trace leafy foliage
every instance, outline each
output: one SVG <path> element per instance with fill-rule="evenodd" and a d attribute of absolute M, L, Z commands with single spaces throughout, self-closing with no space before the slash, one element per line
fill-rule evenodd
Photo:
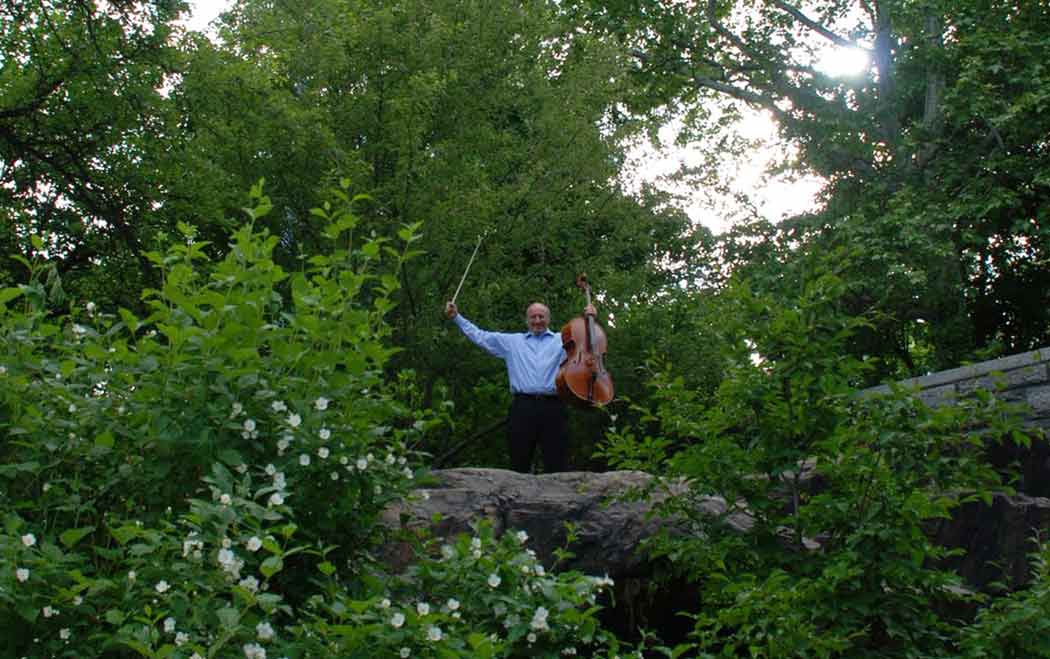
<path fill-rule="evenodd" d="M 649 412 L 650 428 L 622 429 L 611 435 L 604 451 L 614 464 L 689 479 L 690 494 L 670 500 L 666 512 L 688 519 L 693 537 L 668 537 L 652 543 L 649 550 L 669 560 L 677 572 L 701 584 L 703 594 L 691 640 L 668 653 L 696 650 L 703 656 L 958 656 L 964 603 L 981 597 L 968 593 L 944 561 L 954 553 L 932 541 L 926 528 L 931 521 L 948 517 L 961 503 L 988 499 L 992 487 L 1000 487 L 997 474 L 984 459 L 986 441 L 1012 441 L 1020 425 L 988 395 L 932 410 L 900 388 L 884 398 L 858 397 L 856 387 L 866 366 L 843 351 L 852 333 L 866 324 L 838 308 L 843 282 L 829 272 L 813 277 L 797 300 L 779 301 L 757 295 L 742 284 L 733 284 L 724 295 L 737 309 L 725 329 L 728 344 L 735 346 L 734 360 L 713 399 L 695 398 L 672 371 L 659 374 L 653 381 L 659 403 Z M 974 428 L 988 428 L 990 434 L 974 435 Z M 712 500 L 721 503 L 712 516 Z"/>
<path fill-rule="evenodd" d="M 11 654 L 91 655 L 169 657 L 341 654 L 341 648 L 366 655 L 377 637 L 362 638 L 347 622 L 394 594 L 369 552 L 384 537 L 377 517 L 388 503 L 405 497 L 423 466 L 419 439 L 446 421 L 430 409 L 407 405 L 414 382 L 384 371 L 391 356 L 389 315 L 401 267 L 416 255 L 417 227 L 403 226 L 396 241 L 374 235 L 360 239 L 346 181 L 316 213 L 332 246 L 293 274 L 272 261 L 278 238 L 254 225 L 272 205 L 256 186 L 248 224 L 234 232 L 226 257 L 211 263 L 192 226 L 181 225 L 184 242 L 147 256 L 163 274 L 161 288 L 144 291 L 151 314 L 142 319 L 126 309 L 108 315 L 89 303 L 74 317 L 48 315 L 45 260 L 27 261 L 29 284 L 4 290 L 2 419 L 5 437 L 0 484 L 4 528 L 0 538 L 0 629 Z M 396 596 L 422 602 L 433 593 L 462 593 L 463 613 L 418 610 L 407 626 L 391 625 L 385 642 L 418 656 L 455 656 L 468 644 L 486 656 L 508 656 L 529 645 L 577 644 L 576 626 L 594 643 L 605 643 L 592 618 L 601 584 L 574 574 L 546 576 L 510 537 L 500 546 L 486 532 L 486 551 L 464 557 L 494 570 L 507 584 L 487 590 L 513 612 L 544 609 L 550 617 L 506 625 L 485 599 L 469 599 L 459 580 L 464 571 L 420 557 L 427 578 L 399 585 Z M 508 571 L 527 566 L 535 581 Z"/>

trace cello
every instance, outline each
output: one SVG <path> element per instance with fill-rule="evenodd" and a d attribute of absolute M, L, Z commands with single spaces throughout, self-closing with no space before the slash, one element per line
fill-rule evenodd
<path fill-rule="evenodd" d="M 603 406 L 611 402 L 614 396 L 614 389 L 611 377 L 604 364 L 607 345 L 605 333 L 592 314 L 585 314 L 566 323 L 561 330 L 563 346 L 567 356 L 560 366 L 555 381 L 558 395 L 567 402 L 586 407 Z M 577 278 L 576 285 L 585 293 L 587 306 L 591 306 L 591 291 L 585 274 L 581 273 Z"/>

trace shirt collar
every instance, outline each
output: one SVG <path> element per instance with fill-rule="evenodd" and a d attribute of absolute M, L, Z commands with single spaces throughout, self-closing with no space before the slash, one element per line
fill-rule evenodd
<path fill-rule="evenodd" d="M 553 331 L 548 328 L 545 332 L 539 335 L 536 335 L 530 331 L 525 331 L 526 339 L 531 338 L 537 338 L 537 339 L 556 335 Z"/>

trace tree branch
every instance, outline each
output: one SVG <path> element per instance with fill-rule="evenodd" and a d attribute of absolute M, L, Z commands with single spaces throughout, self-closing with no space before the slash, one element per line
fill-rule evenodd
<path fill-rule="evenodd" d="M 807 16 L 802 11 L 782 0 L 773 0 L 774 4 L 783 11 L 791 16 L 798 22 L 835 44 L 843 47 L 852 48 L 859 47 L 854 43 L 836 34 Z"/>

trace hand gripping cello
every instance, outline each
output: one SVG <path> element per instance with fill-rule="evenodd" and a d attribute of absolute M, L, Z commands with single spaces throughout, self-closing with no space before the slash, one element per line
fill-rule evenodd
<path fill-rule="evenodd" d="M 613 382 L 604 364 L 607 344 L 605 333 L 591 313 L 573 319 L 563 326 L 561 333 L 562 340 L 567 356 L 560 366 L 556 379 L 556 385 L 559 396 L 568 402 L 585 407 L 603 406 L 611 402 L 614 396 Z M 585 292 L 587 306 L 591 306 L 591 292 L 585 273 L 577 276 L 576 285 Z"/>

